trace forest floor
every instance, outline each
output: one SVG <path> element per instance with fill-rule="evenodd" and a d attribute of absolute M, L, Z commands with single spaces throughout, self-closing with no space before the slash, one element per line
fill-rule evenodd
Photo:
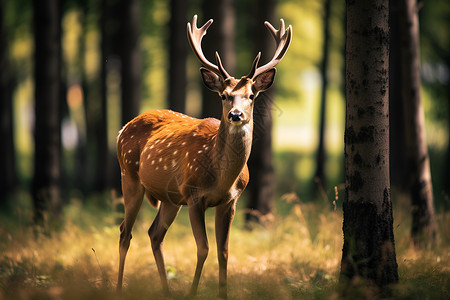
<path fill-rule="evenodd" d="M 243 220 L 244 210 L 239 208 L 231 233 L 228 269 L 229 279 L 228 293 L 230 299 L 374 299 L 379 298 L 402 299 L 450 299 L 450 212 L 437 213 L 441 245 L 417 252 L 411 245 L 409 235 L 409 215 L 404 208 L 396 207 L 394 211 L 394 226 L 400 282 L 384 291 L 365 288 L 362 282 L 355 280 L 350 294 L 343 297 L 338 283 L 342 244 L 342 210 L 326 203 L 301 203 L 292 195 L 287 195 L 282 203 L 265 227 L 257 226 L 250 231 L 245 228 Z M 31 209 L 17 208 L 8 216 L 2 215 L 0 222 L 0 299 L 163 299 L 160 282 L 147 234 L 148 228 L 157 211 L 144 204 L 133 231 L 133 237 L 126 261 L 124 290 L 121 298 L 115 292 L 118 263 L 118 221 L 122 217 L 111 208 L 101 209 L 74 200 L 64 209 L 64 225 L 59 229 L 50 233 L 29 225 Z M 196 263 L 196 248 L 185 208 L 177 219 L 169 230 L 164 245 L 165 260 L 173 299 L 182 299 L 189 290 Z M 206 223 L 210 245 L 210 250 L 204 269 L 196 299 L 216 299 L 218 291 L 218 267 L 214 234 L 214 216 L 211 208 L 207 214 Z"/>

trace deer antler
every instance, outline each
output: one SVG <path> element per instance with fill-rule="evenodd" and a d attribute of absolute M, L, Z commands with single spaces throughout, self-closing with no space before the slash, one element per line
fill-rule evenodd
<path fill-rule="evenodd" d="M 266 64 L 262 66 L 257 68 L 261 53 L 260 51 L 253 62 L 251 70 L 247 77 L 253 80 L 256 77 L 260 74 L 276 66 L 281 60 L 284 56 L 289 47 L 290 43 L 292 39 L 292 28 L 291 24 L 286 30 L 285 27 L 284 19 L 280 19 L 280 28 L 281 29 L 277 30 L 267 21 L 263 24 L 267 27 L 275 41 L 277 46 L 275 53 L 271 61 Z"/>
<path fill-rule="evenodd" d="M 224 79 L 231 77 L 226 71 L 222 64 L 220 57 L 217 50 L 215 54 L 217 65 L 213 64 L 206 59 L 201 48 L 201 41 L 207 30 L 213 22 L 212 18 L 207 22 L 200 28 L 197 28 L 197 15 L 194 15 L 192 22 L 192 27 L 190 23 L 187 24 L 187 34 L 189 42 L 194 53 L 200 61 L 205 68 L 215 73 L 220 76 Z"/>

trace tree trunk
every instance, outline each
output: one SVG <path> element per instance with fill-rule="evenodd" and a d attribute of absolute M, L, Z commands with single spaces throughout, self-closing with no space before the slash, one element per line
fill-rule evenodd
<path fill-rule="evenodd" d="M 96 155 L 97 169 L 96 176 L 96 183 L 94 189 L 98 192 L 102 192 L 108 187 L 108 161 L 109 153 L 107 137 L 108 136 L 107 119 L 107 78 L 108 72 L 107 67 L 108 59 L 111 59 L 110 41 L 110 30 L 108 25 L 109 13 L 109 9 L 108 0 L 101 0 L 101 15 L 100 19 L 101 35 L 101 56 L 102 60 L 101 65 L 101 102 L 95 126 L 95 135 L 97 140 Z"/>
<path fill-rule="evenodd" d="M 119 169 L 116 157 L 110 151 L 108 145 L 108 124 L 107 120 L 108 90 L 108 85 L 107 80 L 109 72 L 120 67 L 119 58 L 121 53 L 120 48 L 122 44 L 122 37 L 120 33 L 122 8 L 119 1 L 101 0 L 101 15 L 100 19 L 101 37 L 101 58 L 102 56 L 100 82 L 101 80 L 101 99 L 95 126 L 95 133 L 97 146 L 96 149 L 96 183 L 94 188 L 98 192 L 103 192 L 111 188 L 120 189 L 120 176 Z"/>
<path fill-rule="evenodd" d="M 402 97 L 401 53 L 399 11 L 399 1 L 390 1 L 390 12 L 389 21 L 391 34 L 389 64 L 389 106 L 390 116 L 389 120 L 390 134 L 390 158 L 391 156 L 390 170 L 391 188 L 396 190 L 401 193 L 407 192 L 408 178 L 407 166 L 405 154 L 406 152 L 406 147 Z"/>
<path fill-rule="evenodd" d="M 316 188 L 320 189 L 320 187 L 325 188 L 326 184 L 326 180 L 324 172 L 325 159 L 325 135 L 326 113 L 326 105 L 327 95 L 326 95 L 328 84 L 327 72 L 328 66 L 329 38 L 330 11 L 331 1 L 329 0 L 325 0 L 324 6 L 323 31 L 323 44 L 322 53 L 321 76 L 322 80 L 321 95 L 321 101 L 319 133 L 319 141 L 316 160 L 317 170 L 316 168 L 315 180 L 317 185 Z"/>
<path fill-rule="evenodd" d="M 218 51 L 222 60 L 223 65 L 229 74 L 233 77 L 235 68 L 234 40 L 235 32 L 235 18 L 234 13 L 233 0 L 222 0 L 216 1 L 204 0 L 202 9 L 203 13 L 203 18 L 200 17 L 199 24 L 203 25 L 206 21 L 212 18 L 214 21 L 214 25 L 209 29 L 211 33 L 204 38 L 202 48 L 206 57 L 210 62 L 215 62 L 215 52 Z M 222 114 L 221 110 L 220 99 L 217 94 L 212 92 L 203 85 L 202 86 L 202 115 L 205 117 L 214 117 L 220 119 Z"/>
<path fill-rule="evenodd" d="M 0 170 L 2 170 L 2 175 L 0 181 L 0 206 L 7 206 L 9 198 L 12 194 L 17 184 L 17 178 L 15 164 L 14 142 L 13 133 L 13 113 L 11 87 L 11 79 L 8 61 L 8 40 L 4 23 L 5 13 L 4 0 L 0 0 L 0 138 L 2 141 L 2 145 L 0 148 Z"/>
<path fill-rule="evenodd" d="M 186 57 L 187 53 L 186 30 L 186 26 L 187 2 L 184 0 L 171 0 L 171 17 L 169 27 L 170 27 L 169 46 L 169 66 L 168 95 L 169 108 L 178 112 L 185 113 L 186 109 Z"/>
<path fill-rule="evenodd" d="M 35 125 L 34 129 L 35 139 L 34 170 L 32 191 L 34 208 L 34 219 L 36 223 L 41 223 L 45 220 L 52 221 L 58 221 L 62 208 L 60 193 L 61 159 L 61 129 L 60 118 L 61 88 L 60 79 L 61 67 L 61 52 L 60 1 L 56 0 L 33 0 L 35 51 L 34 57 L 35 65 L 34 69 L 35 89 Z"/>
<path fill-rule="evenodd" d="M 121 0 L 121 6 L 122 10 L 121 17 L 121 69 L 122 107 L 122 125 L 124 125 L 139 114 L 140 105 L 141 63 L 141 55 L 139 41 L 139 19 L 140 9 L 139 0 Z"/>
<path fill-rule="evenodd" d="M 421 99 L 421 86 L 419 68 L 420 63 L 419 50 L 419 33 L 417 9 L 417 4 L 415 0 L 400 0 L 400 6 L 401 16 L 400 20 L 401 36 L 402 68 L 403 106 L 405 126 L 406 148 L 407 162 L 409 169 L 409 189 L 411 198 L 412 210 L 412 228 L 411 232 L 413 240 L 416 246 L 422 246 L 430 242 L 434 242 L 436 238 L 436 225 L 433 200 L 433 194 L 429 159 L 426 140 L 424 114 Z"/>
<path fill-rule="evenodd" d="M 341 282 L 359 276 L 381 287 L 398 281 L 398 276 L 393 229 L 392 207 L 390 197 L 389 168 L 389 88 L 388 84 L 389 52 L 388 0 L 379 0 L 373 1 L 363 0 L 357 1 L 347 0 L 346 74 L 346 91 L 347 105 L 345 137 L 345 156 L 346 192 L 343 205 L 344 219 L 343 227 L 344 241 L 341 269 Z"/>
<path fill-rule="evenodd" d="M 248 161 L 248 165 L 250 174 L 250 180 L 247 187 L 249 198 L 247 205 L 246 221 L 262 221 L 263 218 L 271 213 L 274 198 L 275 186 L 272 145 L 272 104 L 274 100 L 274 87 L 260 94 L 255 101 L 254 114 L 254 129 L 252 151 Z M 261 62 L 266 62 L 272 58 L 275 44 L 272 37 L 263 24 L 267 21 L 274 25 L 278 23 L 275 19 L 276 0 L 263 0 L 256 8 L 255 19 L 256 17 L 255 40 L 255 53 L 262 52 Z"/>

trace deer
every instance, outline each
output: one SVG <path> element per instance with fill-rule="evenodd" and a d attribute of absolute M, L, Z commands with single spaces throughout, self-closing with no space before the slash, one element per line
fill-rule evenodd
<path fill-rule="evenodd" d="M 163 241 L 167 231 L 183 205 L 187 206 L 190 223 L 197 248 L 197 262 L 194 276 L 189 295 L 196 295 L 204 263 L 209 251 L 209 247 L 205 225 L 205 210 L 210 207 L 215 207 L 215 228 L 219 269 L 219 298 L 227 298 L 227 268 L 230 227 L 235 214 L 237 201 L 249 181 L 247 162 L 251 151 L 253 126 L 253 112 L 254 102 L 258 95 L 272 85 L 276 72 L 275 66 L 281 61 L 288 49 L 292 38 L 292 25 L 286 29 L 283 19 L 280 20 L 280 29 L 275 29 L 270 23 L 264 22 L 275 41 L 276 49 L 273 59 L 258 68 L 261 52 L 255 57 L 248 75 L 237 79 L 229 75 L 222 64 L 219 54 L 215 53 L 216 64 L 211 63 L 204 55 L 201 46 L 202 39 L 213 20 L 209 20 L 201 27 L 197 28 L 197 14 L 187 25 L 187 37 L 192 50 L 202 65 L 200 71 L 204 84 L 212 91 L 218 93 L 222 101 L 222 111 L 221 120 L 213 118 L 197 119 L 170 110 L 156 109 L 141 114 L 126 124 L 119 133 L 117 140 L 117 154 L 121 171 L 121 179 L 124 207 L 124 219 L 120 226 L 119 255 L 119 265 L 117 291 L 122 291 L 125 260 L 132 236 L 131 232 L 145 195 L 151 206 L 159 209 L 148 231 L 154 257 L 164 293 L 170 295 L 162 248 Z"/>

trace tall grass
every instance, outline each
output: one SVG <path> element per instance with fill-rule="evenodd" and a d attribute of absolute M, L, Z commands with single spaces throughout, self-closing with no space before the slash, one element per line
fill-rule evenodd
<path fill-rule="evenodd" d="M 64 209 L 65 225 L 60 230 L 48 233 L 27 224 L 30 213 L 28 209 L 17 210 L 10 216 L 2 216 L 0 223 L 0 299 L 120 299 L 115 290 L 118 260 L 118 234 L 117 217 L 111 208 L 86 207 L 78 201 L 74 201 Z M 340 297 L 338 281 L 342 244 L 342 211 L 324 203 L 301 203 L 293 194 L 282 198 L 291 201 L 281 203 L 283 213 L 275 213 L 270 223 L 265 226 L 257 226 L 251 231 L 246 230 L 243 221 L 243 209 L 239 209 L 231 232 L 229 263 L 229 298 L 237 299 L 335 299 Z M 419 252 L 410 246 L 409 233 L 409 214 L 399 207 L 395 211 L 395 230 L 400 282 L 392 288 L 391 297 L 401 299 L 448 299 L 450 295 L 450 213 L 439 213 L 438 218 L 441 235 L 441 246 Z M 163 296 L 147 233 L 156 211 L 144 205 L 133 231 L 133 237 L 125 268 L 125 284 L 123 299 L 161 299 Z M 165 262 L 174 299 L 183 298 L 189 290 L 196 263 L 196 248 L 185 208 L 181 212 L 167 234 L 164 245 Z M 210 245 L 210 253 L 205 265 L 199 289 L 198 299 L 215 299 L 218 292 L 218 266 L 215 246 L 213 209 L 207 213 L 206 224 Z M 380 295 L 355 286 L 355 291 L 350 297 L 376 298 Z"/>

